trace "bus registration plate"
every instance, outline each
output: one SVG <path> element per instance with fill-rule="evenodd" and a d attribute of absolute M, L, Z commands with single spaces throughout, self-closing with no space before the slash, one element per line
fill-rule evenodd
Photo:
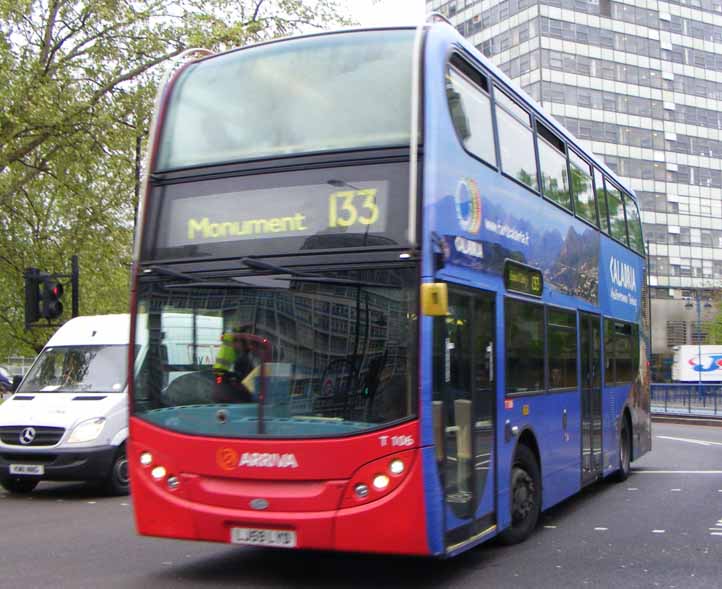
<path fill-rule="evenodd" d="M 44 465 L 33 465 L 11 464 L 9 467 L 9 474 L 16 475 L 36 475 L 36 476 L 44 474 Z"/>
<path fill-rule="evenodd" d="M 267 529 L 245 528 L 241 528 L 235 527 L 231 529 L 231 543 L 287 548 L 295 548 L 297 545 L 296 531 Z"/>

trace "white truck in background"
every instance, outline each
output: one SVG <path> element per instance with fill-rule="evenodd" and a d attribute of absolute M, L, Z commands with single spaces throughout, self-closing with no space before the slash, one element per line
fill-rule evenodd
<path fill-rule="evenodd" d="M 0 486 L 15 494 L 30 493 L 41 480 L 94 482 L 102 484 L 109 494 L 127 494 L 129 490 L 128 468 L 125 447 L 128 431 L 128 403 L 127 376 L 130 318 L 128 314 L 77 317 L 66 322 L 49 340 L 12 396 L 0 404 Z M 220 346 L 223 326 L 222 317 L 195 315 L 195 327 L 191 314 L 163 313 L 162 319 L 161 348 L 160 353 L 165 387 L 176 378 L 191 370 L 194 363 L 210 367 Z M 136 368 L 140 367 L 147 357 L 147 341 L 138 340 L 136 346 Z M 176 343 L 168 348 L 163 343 L 163 334 L 171 331 L 181 332 L 168 340 Z"/>
<path fill-rule="evenodd" d="M 722 345 L 683 345 L 675 348 L 672 369 L 672 378 L 673 382 L 708 383 L 722 383 Z"/>

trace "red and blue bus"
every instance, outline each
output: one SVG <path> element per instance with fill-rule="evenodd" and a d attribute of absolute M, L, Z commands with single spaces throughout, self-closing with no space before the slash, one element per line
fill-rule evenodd
<path fill-rule="evenodd" d="M 627 477 L 631 462 L 650 449 L 646 267 L 640 218 L 634 192 L 484 58 L 448 24 L 437 20 L 419 27 L 330 32 L 263 43 L 221 54 L 197 56 L 177 68 L 159 96 L 137 235 L 132 292 L 132 341 L 148 342 L 142 361 L 130 357 L 131 395 L 129 458 L 137 528 L 142 535 L 292 548 L 451 556 L 495 536 L 513 544 L 531 535 L 542 512 L 605 476 Z M 178 342 L 187 348 L 183 365 L 169 360 Z"/>

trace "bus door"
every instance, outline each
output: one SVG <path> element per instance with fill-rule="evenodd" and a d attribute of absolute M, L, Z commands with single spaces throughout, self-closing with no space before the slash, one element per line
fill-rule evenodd
<path fill-rule="evenodd" d="M 581 426 L 582 448 L 582 485 L 596 480 L 602 473 L 602 401 L 601 378 L 602 363 L 601 352 L 601 328 L 599 315 L 580 313 L 580 334 L 582 389 L 582 422 Z"/>
<path fill-rule="evenodd" d="M 471 539 L 482 536 L 495 525 L 494 496 L 494 462 L 495 368 L 494 363 L 495 297 L 493 293 L 457 287 L 449 285 L 449 314 L 445 317 L 437 317 L 434 332 L 433 420 L 437 462 L 443 490 L 447 552 Z"/>

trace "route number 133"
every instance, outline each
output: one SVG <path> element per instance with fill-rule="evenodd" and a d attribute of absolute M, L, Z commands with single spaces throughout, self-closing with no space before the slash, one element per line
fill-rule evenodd
<path fill-rule="evenodd" d="M 357 190 L 345 190 L 332 193 L 329 197 L 329 227 L 349 227 L 357 223 L 367 226 L 373 225 L 379 219 L 379 209 L 376 201 L 377 189 L 370 188 Z"/>

